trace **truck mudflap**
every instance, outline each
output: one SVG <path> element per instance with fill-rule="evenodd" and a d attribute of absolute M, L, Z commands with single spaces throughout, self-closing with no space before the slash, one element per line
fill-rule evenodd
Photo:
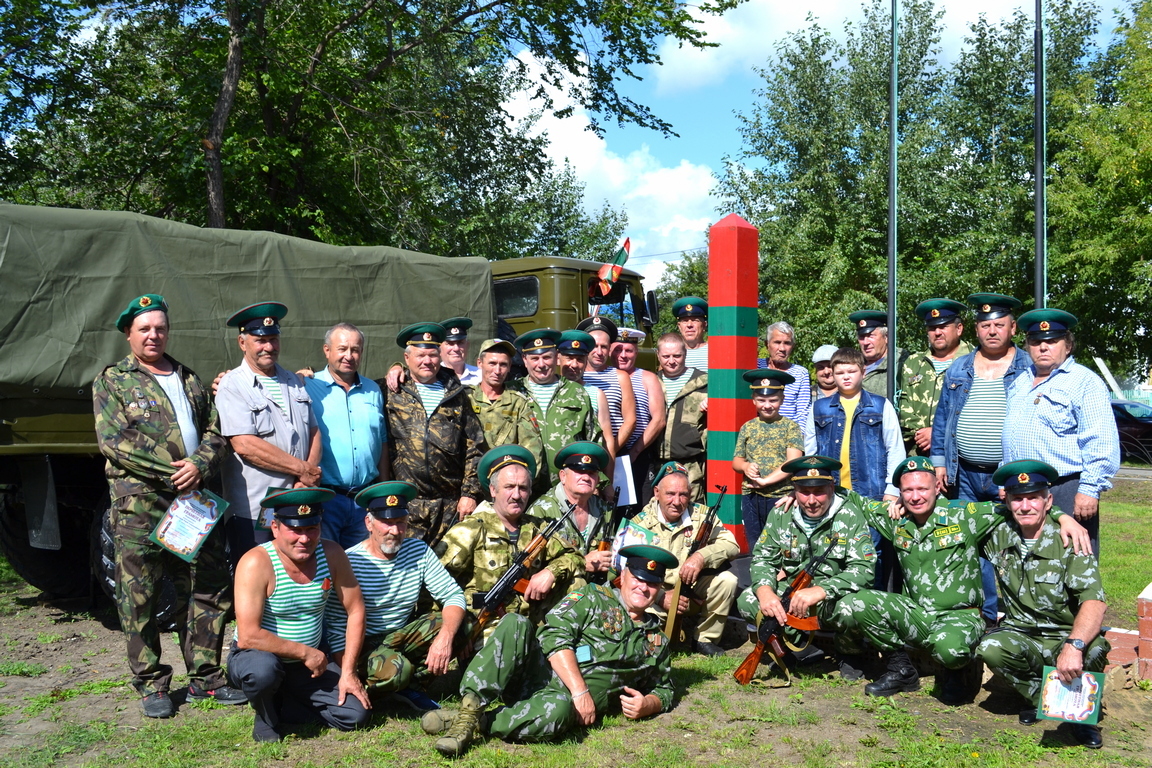
<path fill-rule="evenodd" d="M 62 545 L 55 479 L 50 456 L 45 455 L 18 460 L 24 495 L 25 517 L 29 545 L 36 549 L 59 551 Z"/>

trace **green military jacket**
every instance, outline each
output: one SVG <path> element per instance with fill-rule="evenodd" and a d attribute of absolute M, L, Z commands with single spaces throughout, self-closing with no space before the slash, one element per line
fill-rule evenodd
<path fill-rule="evenodd" d="M 853 491 L 838 490 L 829 510 L 811 533 L 807 533 L 800 519 L 802 512 L 797 504 L 786 513 L 774 512 L 768 515 L 763 531 L 753 550 L 750 568 L 752 594 L 761 586 L 768 585 L 779 595 L 812 558 L 822 553 L 828 546 L 831 533 L 837 533 L 838 541 L 828 558 L 818 567 L 812 585 L 823 587 L 830 602 L 870 585 L 874 580 L 875 554 L 863 510 L 865 500 Z M 781 570 L 786 575 L 778 581 L 777 576 Z"/>
<path fill-rule="evenodd" d="M 478 500 L 483 498 L 477 475 L 478 462 L 487 449 L 483 430 L 468 398 L 468 394 L 452 370 L 441 368 L 436 377 L 445 387 L 443 399 L 429 418 L 412 378 L 408 378 L 397 393 L 390 393 L 382 379 L 377 381 L 384 396 L 393 479 L 409 482 L 416 485 L 419 499 L 452 500 L 465 496 Z"/>
<path fill-rule="evenodd" d="M 682 566 L 688 557 L 698 526 L 707 515 L 708 506 L 696 503 L 681 519 L 681 524 L 672 527 L 660 514 L 658 502 L 654 497 L 636 517 L 626 523 L 617 548 L 638 544 L 648 544 L 664 548 L 673 554 Z M 706 543 L 698 552 L 703 558 L 706 570 L 720 568 L 733 560 L 739 553 L 739 546 L 733 534 L 717 521 Z M 664 585 L 667 590 L 675 586 L 676 570 L 670 568 L 666 575 Z"/>
<path fill-rule="evenodd" d="M 619 708 L 619 697 L 626 685 L 644 694 L 653 694 L 660 699 L 663 711 L 667 711 L 675 701 L 671 678 L 670 643 L 661 630 L 660 620 L 648 612 L 643 622 L 634 622 L 626 611 L 618 590 L 606 585 L 590 585 L 568 594 L 547 616 L 536 637 L 546 657 L 563 650 L 573 650 L 582 676 L 599 712 Z"/>
<path fill-rule="evenodd" d="M 205 482 L 216 473 L 227 450 L 227 441 L 221 434 L 216 408 L 207 391 L 194 372 L 167 356 L 181 380 L 201 437 L 200 444 L 191 456 L 186 456 L 173 406 L 154 376 L 140 367 L 135 356 L 130 354 L 115 365 L 106 367 L 93 381 L 93 402 L 96 434 L 100 450 L 107 460 L 106 473 L 113 500 L 132 495 L 154 493 L 175 494 L 168 478 L 176 471 L 171 462 L 184 459 L 194 464 Z"/>
<path fill-rule="evenodd" d="M 583 555 L 596 548 L 602 539 L 611 539 L 616 532 L 607 530 L 611 516 L 612 508 L 598 496 L 593 495 L 589 500 L 589 517 L 586 529 L 582 532 L 578 529 L 574 520 L 574 515 L 566 520 L 557 535 L 563 538 L 573 550 Z M 568 499 L 562 485 L 558 483 L 552 489 L 533 504 L 528 511 L 531 516 L 547 522 L 558 519 L 567 511 Z"/>
<path fill-rule="evenodd" d="M 904 442 L 909 455 L 929 455 L 931 451 L 920 451 L 914 443 L 914 433 L 920 429 L 931 427 L 933 421 L 943 382 L 944 372 L 936 374 L 929 352 L 921 352 L 909 357 L 904 363 L 901 374 L 902 387 L 899 402 L 899 415 Z M 973 347 L 962 340 L 952 359 L 953 361 L 971 352 Z"/>
<path fill-rule="evenodd" d="M 667 407 L 667 419 L 663 439 L 658 443 L 660 460 L 690 460 L 702 458 L 707 450 L 707 414 L 704 408 L 708 394 L 708 373 L 697 370 L 691 374 L 689 379 L 676 397 Z M 663 387 L 665 376 L 660 372 L 659 377 Z"/>
<path fill-rule="evenodd" d="M 523 378 L 508 383 L 508 388 L 524 394 L 529 400 L 533 415 L 541 430 L 546 464 L 550 474 L 550 486 L 558 482 L 558 470 L 552 462 L 559 451 L 572 442 L 583 440 L 604 444 L 603 435 L 589 396 L 582 385 L 560 377 L 560 385 L 555 391 L 547 408 L 541 408 L 525 387 Z"/>
<path fill-rule="evenodd" d="M 478 385 L 468 387 L 471 404 L 480 422 L 489 449 L 510 445 L 518 445 L 529 451 L 536 463 L 537 472 L 533 482 L 533 495 L 538 496 L 548 490 L 550 475 L 547 469 L 541 429 L 532 409 L 531 397 L 524 393 L 506 388 L 496 400 L 489 400 Z"/>
<path fill-rule="evenodd" d="M 1024 552 L 1019 528 L 1013 520 L 994 529 L 984 544 L 984 555 L 994 566 L 1005 616 L 1000 625 L 1037 638 L 1057 640 L 1067 636 L 1082 603 L 1089 600 L 1106 601 L 1096 560 L 1091 554 L 1077 555 L 1073 548 L 1064 548 L 1057 525 L 1049 516 L 1030 552 Z"/>
<path fill-rule="evenodd" d="M 502 521 L 490 503 L 486 501 L 481 503 L 473 513 L 451 527 L 438 547 L 441 562 L 464 590 L 468 607 L 473 607 L 473 595 L 489 591 L 509 567 L 518 553 L 548 522 L 526 514 L 522 516 L 518 540 L 514 545 Z M 549 541 L 544 553 L 536 558 L 525 577 L 530 578 L 544 568 L 551 570 L 558 584 L 566 584 L 577 571 L 583 571 L 585 561 L 560 536 L 553 536 Z M 532 606 L 517 592 L 506 607 L 508 612 L 528 615 Z"/>
<path fill-rule="evenodd" d="M 896 370 L 897 376 L 896 380 L 897 392 L 895 396 L 889 398 L 887 380 L 888 367 L 891 363 L 892 353 L 891 347 L 888 354 L 881 365 L 871 371 L 865 373 L 862 382 L 862 388 L 878 396 L 891 399 L 898 408 L 902 383 L 901 376 L 904 364 L 908 357 L 908 352 L 901 348 L 896 349 Z"/>

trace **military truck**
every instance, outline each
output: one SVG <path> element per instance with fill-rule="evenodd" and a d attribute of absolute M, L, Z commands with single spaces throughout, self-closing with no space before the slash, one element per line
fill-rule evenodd
<path fill-rule="evenodd" d="M 207 380 L 241 360 L 234 332 L 223 323 L 235 310 L 260 300 L 279 300 L 290 308 L 283 322 L 282 362 L 290 367 L 323 364 L 320 347 L 325 330 L 338 320 L 355 323 L 367 337 L 361 373 L 378 378 L 402 355 L 393 338 L 404 325 L 420 320 L 466 315 L 474 321 L 473 339 L 496 336 L 501 314 L 508 314 L 503 336 L 540 326 L 569 327 L 590 311 L 586 277 L 595 273 L 597 264 L 570 259 L 525 258 L 523 271 L 479 258 L 446 258 L 388 247 L 338 247 L 265 232 L 205 229 L 131 213 L 58 209 L 0 204 L 0 459 L 0 548 L 24 580 L 55 597 L 90 595 L 97 576 L 106 577 L 115 546 L 104 524 L 108 501 L 103 459 L 95 442 L 90 385 L 99 371 L 128 354 L 123 335 L 115 330 L 115 318 L 131 298 L 149 291 L 165 295 L 170 307 L 170 353 Z M 657 314 L 635 298 L 642 295 L 639 274 L 626 271 L 616 289 L 598 305 L 619 319 L 640 317 L 642 326 Z M 494 291 L 493 266 L 500 267 L 501 282 Z M 531 285 L 542 287 L 532 311 Z"/>

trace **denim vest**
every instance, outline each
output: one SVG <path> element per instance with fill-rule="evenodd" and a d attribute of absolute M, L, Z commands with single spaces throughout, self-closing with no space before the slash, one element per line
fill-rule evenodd
<path fill-rule="evenodd" d="M 852 489 L 862 496 L 878 500 L 882 499 L 887 486 L 887 452 L 883 437 L 883 413 L 884 399 L 862 389 L 851 427 L 850 462 Z M 845 425 L 845 413 L 838 393 L 818 400 L 813 404 L 813 417 L 818 454 L 836 459 L 840 458 Z M 839 485 L 839 472 L 833 472 L 833 478 Z"/>

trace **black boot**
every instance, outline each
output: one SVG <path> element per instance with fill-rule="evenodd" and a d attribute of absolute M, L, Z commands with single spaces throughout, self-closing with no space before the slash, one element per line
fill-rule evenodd
<path fill-rule="evenodd" d="M 898 651 L 884 655 L 887 663 L 887 672 L 874 682 L 865 686 L 865 694 L 871 696 L 890 696 L 899 692 L 912 692 L 920 689 L 919 676 L 905 651 Z"/>
<path fill-rule="evenodd" d="M 939 698 L 942 703 L 952 706 L 962 705 L 973 700 L 978 692 L 981 684 L 983 668 L 981 660 L 973 660 L 962 668 L 954 670 L 943 669 L 938 677 L 940 684 Z"/>

